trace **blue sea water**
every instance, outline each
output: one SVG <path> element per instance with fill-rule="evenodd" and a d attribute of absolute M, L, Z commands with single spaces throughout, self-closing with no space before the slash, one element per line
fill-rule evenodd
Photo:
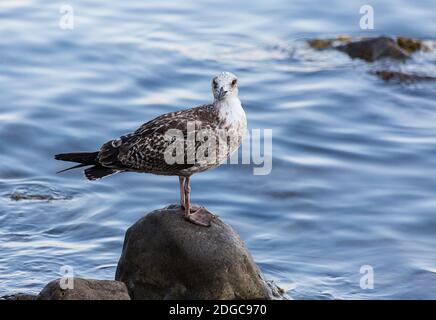
<path fill-rule="evenodd" d="M 72 266 L 77 277 L 113 279 L 126 229 L 147 212 L 178 201 L 178 178 L 129 173 L 116 175 L 97 182 L 86 181 L 81 170 L 55 175 L 65 164 L 53 160 L 53 154 L 80 150 L 94 150 L 108 140 L 130 131 L 159 114 L 211 101 L 210 80 L 214 74 L 226 70 L 238 74 L 241 99 L 246 111 L 250 129 L 273 129 L 273 165 L 270 175 L 253 175 L 253 165 L 227 165 L 192 178 L 192 201 L 205 205 L 237 230 L 266 277 L 276 281 L 294 299 L 436 299 L 436 89 L 434 83 L 398 84 L 384 82 L 367 72 L 385 66 L 352 60 L 338 51 L 315 52 L 305 44 L 305 39 L 341 35 L 405 35 L 428 40 L 435 39 L 435 1 L 374 1 L 375 30 L 361 30 L 359 9 L 364 3 L 357 1 L 198 1 L 84 1 L 1 0 L 0 5 L 0 295 L 21 292 L 37 292 L 49 281 L 60 276 L 59 268 L 64 265 Z M 436 53 L 431 51 L 416 53 L 408 63 L 388 67 L 436 76 Z M 74 11 L 74 30 L 60 28 L 61 6 L 69 4 Z M 374 289 L 361 289 L 362 266 L 370 266 L 374 274 Z M 13 193 L 31 196 L 28 200 L 14 200 Z M 33 194 L 49 196 L 48 200 L 32 198 Z"/>

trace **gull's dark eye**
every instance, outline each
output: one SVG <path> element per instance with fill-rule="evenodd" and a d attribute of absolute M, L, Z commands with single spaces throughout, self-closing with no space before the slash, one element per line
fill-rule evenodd
<path fill-rule="evenodd" d="M 218 84 L 216 80 L 217 79 L 213 80 L 213 87 L 216 89 L 218 86 Z"/>
<path fill-rule="evenodd" d="M 237 83 L 237 79 L 234 79 L 231 83 L 232 86 L 235 86 Z"/>

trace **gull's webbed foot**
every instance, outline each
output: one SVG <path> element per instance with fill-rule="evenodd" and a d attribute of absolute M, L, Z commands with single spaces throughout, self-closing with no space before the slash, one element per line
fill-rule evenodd
<path fill-rule="evenodd" d="M 206 208 L 200 206 L 194 205 L 190 208 L 190 212 L 189 214 L 185 214 L 185 218 L 186 220 L 203 227 L 209 227 L 211 226 L 211 222 L 214 216 L 213 214 L 209 212 Z"/>

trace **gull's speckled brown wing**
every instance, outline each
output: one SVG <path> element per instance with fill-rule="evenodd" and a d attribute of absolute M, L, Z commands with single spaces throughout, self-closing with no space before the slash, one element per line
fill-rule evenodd
<path fill-rule="evenodd" d="M 134 132 L 108 142 L 103 145 L 97 157 L 98 161 L 102 166 L 116 169 L 122 171 L 133 171 L 146 172 L 164 175 L 185 175 L 194 164 L 190 164 L 186 161 L 181 164 L 169 164 L 165 161 L 165 157 L 164 153 L 173 141 L 166 133 L 169 129 L 176 129 L 181 131 L 186 139 L 188 122 L 195 123 L 196 130 L 203 129 L 213 129 L 219 124 L 218 114 L 213 105 L 205 105 L 198 107 L 164 114 L 144 124 Z"/>

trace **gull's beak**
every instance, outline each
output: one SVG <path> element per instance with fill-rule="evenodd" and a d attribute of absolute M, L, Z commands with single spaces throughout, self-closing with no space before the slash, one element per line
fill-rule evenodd
<path fill-rule="evenodd" d="M 218 98 L 219 100 L 223 99 L 226 95 L 228 91 L 224 90 L 224 89 L 225 88 L 221 87 L 219 92 L 218 94 Z"/>

